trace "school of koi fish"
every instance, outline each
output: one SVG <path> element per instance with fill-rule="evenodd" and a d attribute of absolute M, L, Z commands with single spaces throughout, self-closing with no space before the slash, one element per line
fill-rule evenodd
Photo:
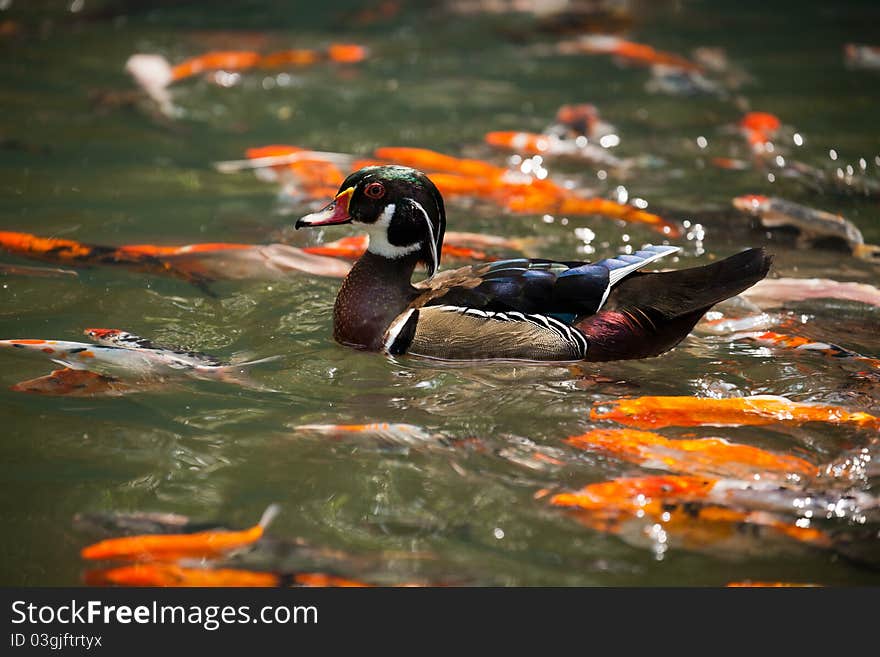
<path fill-rule="evenodd" d="M 44 162 L 77 147 L 62 140 L 43 151 L 29 121 L 57 122 L 55 106 L 0 129 L 0 165 L 30 207 L 7 211 L 0 225 L 0 361 L 3 365 L 1 407 L 13 426 L 4 457 L 64 501 L 30 512 L 56 525 L 54 546 L 3 564 L 3 583 L 127 586 L 359 587 L 552 584 L 798 586 L 880 583 L 880 250 L 880 142 L 873 120 L 838 145 L 839 125 L 877 99 L 880 49 L 857 34 L 808 59 L 856 96 L 808 109 L 779 97 L 799 93 L 798 81 L 767 79 L 775 64 L 766 49 L 751 54 L 717 31 L 698 42 L 655 9 L 641 16 L 641 3 L 448 0 L 428 9 L 404 0 L 365 0 L 343 20 L 330 6 L 307 11 L 310 29 L 179 29 L 173 8 L 153 18 L 171 31 L 172 42 L 122 0 L 67 27 L 65 15 L 39 25 L 0 7 L 0 44 L 37 58 L 48 23 L 70 49 L 76 28 L 114 36 L 116 47 L 103 75 L 117 87 L 76 95 L 101 147 L 85 146 L 98 185 L 59 200 L 25 190 Z M 653 243 L 685 247 L 673 261 L 699 265 L 749 246 L 765 246 L 777 258 L 769 277 L 711 309 L 681 345 L 659 358 L 598 364 L 448 365 L 351 353 L 331 342 L 328 319 L 337 287 L 370 244 L 363 233 L 294 233 L 291 220 L 328 203 L 351 172 L 383 163 L 417 167 L 436 184 L 447 206 L 443 267 L 525 257 L 596 260 Z M 461 55 L 455 22 L 484 30 L 492 63 L 473 64 L 480 47 Z M 111 157 L 115 133 L 149 135 L 123 166 Z M 42 451 L 44 433 L 60 455 L 93 471 L 80 483 Z M 36 523 L 1 505 L 6 524 L 35 533 Z M 693 0 L 703 19 L 725 10 Z M 0 484 L 14 494 L 19 474 Z M 501 60 L 515 69 L 505 81 Z"/>

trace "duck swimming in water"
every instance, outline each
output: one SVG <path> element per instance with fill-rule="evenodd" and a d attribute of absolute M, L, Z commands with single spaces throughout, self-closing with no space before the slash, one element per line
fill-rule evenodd
<path fill-rule="evenodd" d="M 750 249 L 713 264 L 676 271 L 645 273 L 637 270 L 680 249 L 673 246 L 653 246 L 593 263 L 521 258 L 471 266 L 438 273 L 446 221 L 443 199 L 434 184 L 422 172 L 403 166 L 371 166 L 348 175 L 334 199 L 326 208 L 297 220 L 296 228 L 354 223 L 367 229 L 370 245 L 343 282 L 334 306 L 334 337 L 339 343 L 366 350 L 447 360 L 596 361 L 643 358 L 659 355 L 678 344 L 712 305 L 741 292 L 766 276 L 772 259 L 761 249 Z M 418 264 L 426 265 L 429 277 L 413 285 L 412 277 Z"/>

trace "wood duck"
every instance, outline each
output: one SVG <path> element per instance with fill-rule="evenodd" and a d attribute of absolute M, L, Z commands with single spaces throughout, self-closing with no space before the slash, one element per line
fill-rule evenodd
<path fill-rule="evenodd" d="M 298 219 L 296 228 L 354 223 L 367 229 L 370 245 L 343 282 L 334 306 L 334 337 L 340 343 L 360 349 L 449 360 L 600 361 L 642 358 L 659 355 L 677 345 L 711 306 L 750 287 L 766 275 L 772 259 L 761 249 L 750 249 L 713 264 L 675 271 L 646 273 L 637 270 L 680 249 L 673 246 L 650 246 L 636 252 L 590 263 L 521 258 L 471 266 L 438 273 L 445 227 L 444 201 L 434 184 L 421 171 L 401 166 L 373 166 L 359 170 L 346 178 L 334 200 L 326 208 Z M 427 266 L 428 278 L 413 284 L 412 276 L 418 264 Z"/>

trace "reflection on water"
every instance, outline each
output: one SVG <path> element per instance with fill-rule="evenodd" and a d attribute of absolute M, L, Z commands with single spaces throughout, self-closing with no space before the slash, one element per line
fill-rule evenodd
<path fill-rule="evenodd" d="M 589 419 L 594 405 L 623 397 L 690 395 L 717 398 L 775 395 L 880 415 L 879 372 L 866 362 L 778 348 L 699 330 L 673 351 L 653 360 L 566 366 L 443 364 L 410 358 L 390 359 L 341 348 L 331 341 L 331 308 L 339 281 L 294 273 L 280 281 L 218 281 L 208 294 L 184 281 L 121 269 L 96 267 L 56 278 L 0 269 L 0 337 L 79 340 L 85 326 L 117 327 L 229 360 L 281 356 L 248 372 L 266 391 L 185 378 L 158 389 L 116 398 L 66 398 L 15 393 L 7 386 L 49 373 L 49 361 L 2 352 L 0 514 L 15 542 L 3 548 L 0 577 L 5 584 L 72 584 L 82 581 L 81 547 L 106 536 L 70 522 L 77 513 L 170 512 L 231 527 L 247 527 L 274 501 L 283 509 L 255 551 L 228 557 L 224 566 L 281 572 L 329 572 L 367 582 L 532 585 L 722 584 L 734 580 L 809 581 L 824 584 L 877 583 L 876 508 L 877 430 L 824 424 L 662 429 L 665 439 L 716 437 L 803 459 L 821 469 L 810 504 L 750 491 L 733 502 L 719 497 L 675 499 L 700 522 L 616 507 L 614 518 L 582 508 L 574 515 L 549 503 L 553 496 L 615 479 L 640 479 L 660 470 L 613 453 L 573 448 L 564 439 L 614 424 Z M 345 231 L 303 235 L 288 229 L 310 206 L 249 174 L 219 174 L 210 163 L 241 158 L 246 148 L 278 142 L 366 157 L 379 146 L 413 146 L 540 170 L 597 195 L 643 206 L 684 227 L 673 269 L 724 257 L 747 245 L 767 244 L 776 256 L 773 275 L 878 284 L 877 264 L 839 251 L 800 248 L 792 235 L 759 228 L 731 205 L 733 197 L 762 193 L 842 215 L 858 227 L 867 243 L 880 242 L 876 205 L 880 144 L 876 128 L 877 70 L 845 67 L 844 43 L 870 43 L 878 15 L 871 3 L 717 6 L 703 1 L 654 8 L 622 2 L 623 11 L 557 24 L 545 17 L 479 11 L 481 2 L 400 4 L 400 11 L 383 13 L 386 3 L 350 2 L 344 7 L 298 9 L 294 20 L 280 3 L 206 11 L 203 2 L 151 9 L 109 0 L 78 17 L 48 3 L 14 3 L 0 18 L 0 43 L 6 112 L 0 130 L 0 228 L 108 245 L 289 241 L 302 247 L 339 238 Z M 649 226 L 594 216 L 514 215 L 485 202 L 449 201 L 449 229 L 528 239 L 530 255 L 563 259 L 612 255 L 659 239 Z M 136 94 L 122 67 L 132 52 L 160 53 L 174 63 L 207 50 L 322 48 L 342 38 L 370 48 L 366 61 L 192 78 L 170 88 L 175 111 L 167 116 Z M 612 167 L 566 158 L 514 159 L 483 144 L 487 131 L 543 131 L 563 104 L 593 102 L 619 138 L 607 151 L 630 164 Z M 878 358 L 880 307 L 849 300 L 809 299 L 785 304 L 780 331 Z M 719 53 L 701 52 L 712 87 L 601 54 L 566 54 L 550 46 L 575 23 L 593 33 L 629 27 L 626 38 L 690 59 L 698 47 L 722 48 L 729 64 L 724 75 L 710 70 Z M 739 520 L 720 522 L 716 510 L 725 503 L 757 513 L 758 499 L 791 526 L 822 531 L 822 538 L 789 535 L 762 516 L 740 521 L 762 529 L 740 541 L 719 537 Z M 738 123 L 748 110 L 771 112 L 782 119 L 773 152 L 754 153 L 762 135 L 744 135 Z M 299 431 L 301 425 L 361 425 L 398 422 L 414 428 L 365 431 Z M 861 506 L 824 516 L 815 501 L 841 502 L 852 491 Z M 340 35 L 338 15 L 361 16 Z M 750 314 L 747 304 L 723 309 L 733 317 Z M 4 253 L 3 264 L 36 264 Z"/>

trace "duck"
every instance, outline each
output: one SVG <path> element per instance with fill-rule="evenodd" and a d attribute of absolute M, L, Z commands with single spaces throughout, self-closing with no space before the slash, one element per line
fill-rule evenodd
<path fill-rule="evenodd" d="M 641 272 L 644 267 L 681 250 L 677 246 L 657 245 L 593 262 L 516 258 L 439 271 L 446 220 L 443 198 L 431 180 L 421 171 L 396 164 L 365 167 L 347 176 L 330 204 L 297 220 L 295 229 L 351 224 L 363 228 L 369 236 L 368 249 L 353 266 L 338 291 L 333 310 L 333 336 L 338 343 L 361 350 L 450 361 L 595 362 L 646 358 L 660 355 L 676 346 L 712 306 L 745 290 L 766 276 L 773 258 L 761 248 L 751 248 L 704 266 L 661 272 Z M 413 283 L 416 268 L 424 264 L 428 277 Z"/>

